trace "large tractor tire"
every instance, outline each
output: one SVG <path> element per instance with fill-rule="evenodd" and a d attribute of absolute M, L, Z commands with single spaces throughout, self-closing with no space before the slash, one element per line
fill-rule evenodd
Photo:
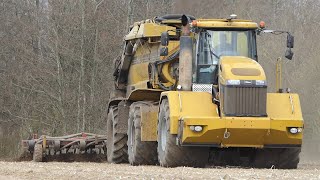
<path fill-rule="evenodd" d="M 42 144 L 35 144 L 33 154 L 33 161 L 36 162 L 42 162 L 43 160 L 43 149 Z"/>
<path fill-rule="evenodd" d="M 301 148 L 280 148 L 276 149 L 265 149 L 257 150 L 253 165 L 254 167 L 259 168 L 267 168 L 286 169 L 296 169 L 298 165 L 299 161 L 299 155 L 301 151 Z"/>
<path fill-rule="evenodd" d="M 116 107 L 111 107 L 108 114 L 107 127 L 107 158 L 108 162 L 117 164 L 120 163 L 124 163 L 128 162 L 127 145 L 127 134 L 121 133 L 119 133 L 119 127 L 117 126 L 118 122 L 118 108 Z"/>
<path fill-rule="evenodd" d="M 237 149 L 229 148 L 221 148 L 217 149 L 211 149 L 210 153 L 209 162 L 211 164 L 215 166 L 240 166 L 241 162 L 239 154 L 236 150 Z"/>
<path fill-rule="evenodd" d="M 128 155 L 129 163 L 132 165 L 153 165 L 157 163 L 157 143 L 155 142 L 149 141 L 141 141 L 141 106 L 146 106 L 145 104 L 137 102 L 130 105 L 130 111 L 128 121 Z"/>
<path fill-rule="evenodd" d="M 253 148 L 236 148 L 230 147 L 228 148 L 213 148 L 210 150 L 210 154 L 209 163 L 215 166 L 235 166 L 248 167 L 252 167 L 252 164 L 254 160 L 255 156 L 257 150 Z"/>
<path fill-rule="evenodd" d="M 280 155 L 279 159 L 278 168 L 283 169 L 297 169 L 299 161 L 300 161 L 299 155 L 301 151 L 301 148 L 287 148 L 283 149 Z"/>
<path fill-rule="evenodd" d="M 170 111 L 168 101 L 167 99 L 163 99 L 161 103 L 158 118 L 158 159 L 161 166 L 166 167 L 186 166 L 195 167 L 203 167 L 207 164 L 209 156 L 209 148 L 203 147 L 183 147 L 176 145 L 176 135 L 170 134 Z"/>

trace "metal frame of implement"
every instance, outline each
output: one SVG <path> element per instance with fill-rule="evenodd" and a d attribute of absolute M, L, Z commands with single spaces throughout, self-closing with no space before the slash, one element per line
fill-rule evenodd
<path fill-rule="evenodd" d="M 90 133 L 76 133 L 78 134 L 65 135 L 67 136 L 54 137 L 43 135 L 38 138 L 36 134 L 34 135 L 32 139 L 28 140 L 22 140 L 22 146 L 25 152 L 28 152 L 32 154 L 39 153 L 37 154 L 42 154 L 42 157 L 50 155 L 70 154 L 68 153 L 76 154 L 106 154 L 106 145 L 107 139 L 105 135 L 101 135 Z M 42 144 L 42 148 L 34 148 L 38 144 Z M 35 158 L 32 159 L 35 161 L 42 161 L 42 158 L 35 160 Z M 34 152 L 36 151 L 43 151 L 41 152 Z"/>

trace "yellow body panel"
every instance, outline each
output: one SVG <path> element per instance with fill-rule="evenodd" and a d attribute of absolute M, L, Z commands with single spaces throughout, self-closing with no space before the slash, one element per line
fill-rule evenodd
<path fill-rule="evenodd" d="M 151 106 L 141 106 L 141 141 L 157 141 L 157 124 L 158 120 L 157 116 L 158 112 L 158 108 L 159 107 L 150 105 Z"/>
<path fill-rule="evenodd" d="M 158 60 L 160 60 L 158 55 L 160 44 L 160 43 L 156 44 L 152 44 L 146 43 L 145 44 L 138 46 L 132 64 L 131 64 L 128 76 L 128 85 L 129 89 L 127 94 L 131 93 L 132 89 L 148 89 L 147 86 L 147 82 L 150 80 L 149 77 L 148 67 L 150 62 Z M 166 63 L 163 65 L 162 72 L 163 83 L 167 85 L 165 86 L 170 86 L 175 83 L 175 81 L 172 76 L 171 73 L 171 66 L 174 61 L 171 63 Z M 164 60 L 174 53 L 179 49 L 179 41 L 170 41 L 170 44 L 168 46 L 169 55 L 165 57 L 161 57 L 161 60 Z M 156 76 L 154 80 L 152 83 L 153 87 L 158 88 L 158 80 Z"/>
<path fill-rule="evenodd" d="M 144 37 L 160 37 L 162 32 L 168 31 L 169 35 L 176 35 L 176 31 L 175 33 L 176 28 L 172 26 L 170 26 L 162 25 L 151 22 L 147 23 L 139 22 L 140 23 L 135 23 L 129 34 L 125 36 L 124 40 L 129 40 L 136 39 Z"/>
<path fill-rule="evenodd" d="M 148 81 L 149 79 L 148 71 L 148 67 L 149 63 L 140 63 L 142 64 L 137 64 L 131 65 L 128 77 L 128 84 L 130 85 L 137 84 L 143 81 Z"/>
<path fill-rule="evenodd" d="M 142 37 L 160 37 L 162 32 L 168 31 L 169 35 L 176 35 L 176 31 L 175 33 L 176 28 L 171 26 L 159 25 L 160 24 L 150 23 L 145 23 L 147 24 L 142 24 L 144 25 L 143 29 L 143 33 Z M 141 30 L 141 27 L 140 28 Z"/>
<path fill-rule="evenodd" d="M 222 84 L 225 84 L 226 79 L 227 80 L 266 80 L 266 76 L 264 71 L 260 64 L 258 62 L 246 57 L 240 56 L 222 56 L 220 62 L 220 67 L 221 65 L 220 74 L 220 79 Z"/>
<path fill-rule="evenodd" d="M 272 146 L 301 145 L 302 141 L 302 133 L 294 134 L 290 134 L 288 127 L 303 127 L 303 122 L 298 94 L 289 94 L 269 93 L 267 96 L 267 109 L 268 117 L 219 117 L 216 105 L 212 103 L 211 94 L 204 92 L 176 92 L 170 91 L 162 93 L 162 97 L 166 96 L 168 98 L 170 110 L 170 132 L 173 134 L 178 134 L 181 130 L 181 143 L 186 145 L 191 144 L 213 145 L 219 147 L 254 147 L 261 148 L 265 146 Z M 204 129 L 200 132 L 196 132 L 189 129 L 191 125 L 201 125 Z M 294 107 L 294 111 L 292 114 L 292 108 L 291 103 Z M 179 127 L 179 123 L 184 128 Z M 292 100 L 289 99 L 290 95 Z"/>
<path fill-rule="evenodd" d="M 299 95 L 298 94 L 280 93 L 268 93 L 267 100 L 268 105 L 267 108 L 268 115 L 272 120 L 276 119 L 287 120 L 303 120 L 302 113 L 300 105 Z"/>
<path fill-rule="evenodd" d="M 178 121 L 183 117 L 219 117 L 218 114 L 218 109 L 217 105 L 213 104 L 211 99 L 212 97 L 210 93 L 201 92 L 179 91 L 167 91 L 162 93 L 162 97 L 166 96 L 168 98 L 170 110 L 170 133 L 175 134 L 177 134 L 178 130 Z"/>

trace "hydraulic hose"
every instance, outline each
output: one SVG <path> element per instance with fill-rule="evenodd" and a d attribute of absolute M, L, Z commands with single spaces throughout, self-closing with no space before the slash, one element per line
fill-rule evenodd
<path fill-rule="evenodd" d="M 180 50 L 178 50 L 171 55 L 165 60 L 157 61 L 154 63 L 155 67 L 155 69 L 157 69 L 158 78 L 159 80 L 159 87 L 164 90 L 167 91 L 173 90 L 177 85 L 178 79 L 177 80 L 177 76 L 175 73 L 175 81 L 174 85 L 170 86 L 171 87 L 167 87 L 161 82 L 160 78 L 161 79 L 162 72 L 163 66 L 164 64 L 172 61 L 178 57 L 180 52 Z M 160 68 L 157 67 L 160 65 Z"/>

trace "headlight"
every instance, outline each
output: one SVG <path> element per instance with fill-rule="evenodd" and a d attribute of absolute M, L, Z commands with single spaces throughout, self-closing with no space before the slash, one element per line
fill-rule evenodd
<path fill-rule="evenodd" d="M 289 128 L 289 130 L 291 134 L 295 134 L 302 133 L 303 129 L 304 128 L 298 127 L 300 128 L 296 127 L 291 127 L 293 128 Z"/>
<path fill-rule="evenodd" d="M 203 130 L 202 126 L 195 126 L 194 131 L 199 132 L 201 132 Z"/>
<path fill-rule="evenodd" d="M 240 80 L 227 80 L 226 83 L 226 85 L 240 85 Z"/>
<path fill-rule="evenodd" d="M 290 128 L 290 133 L 294 134 L 298 133 L 298 128 Z"/>
<path fill-rule="evenodd" d="M 256 85 L 266 85 L 266 81 L 264 80 L 256 80 Z"/>
<path fill-rule="evenodd" d="M 188 128 L 190 128 L 190 130 L 197 132 L 201 132 L 203 129 L 203 127 L 198 125 L 194 126 L 192 125 Z"/>

